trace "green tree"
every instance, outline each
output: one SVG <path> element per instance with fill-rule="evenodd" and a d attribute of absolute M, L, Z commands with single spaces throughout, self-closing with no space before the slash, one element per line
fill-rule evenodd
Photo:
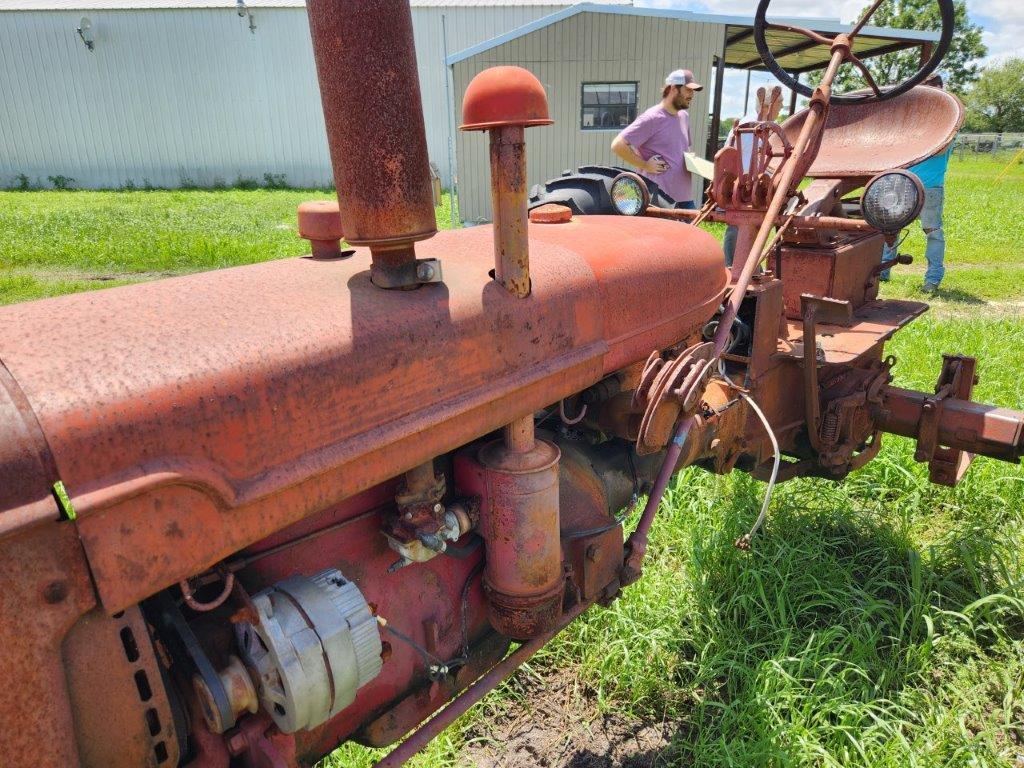
<path fill-rule="evenodd" d="M 987 67 L 967 96 L 967 129 L 974 131 L 1009 132 L 1024 132 L 1024 58 L 1011 58 L 1000 64 Z"/>
<path fill-rule="evenodd" d="M 968 19 L 966 0 L 954 0 L 954 34 L 950 48 L 939 70 L 943 74 L 946 87 L 959 94 L 964 94 L 979 77 L 980 65 L 977 61 L 987 55 L 987 48 L 982 41 L 982 28 Z M 873 26 L 921 30 L 941 30 L 939 3 L 934 0 L 886 0 L 874 13 L 869 23 Z M 920 49 L 915 48 L 868 59 L 865 63 L 879 85 L 893 85 L 910 77 L 920 66 Z M 836 80 L 837 90 L 841 92 L 867 87 L 861 75 L 849 65 L 845 65 Z M 812 73 L 811 83 L 820 82 L 821 72 Z"/>

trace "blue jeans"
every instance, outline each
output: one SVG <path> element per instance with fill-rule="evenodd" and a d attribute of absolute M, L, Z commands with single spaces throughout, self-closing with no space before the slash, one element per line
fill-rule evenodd
<path fill-rule="evenodd" d="M 738 232 L 738 228 L 733 225 L 728 225 L 723 240 L 723 249 L 725 256 L 725 265 L 731 268 L 733 264 Z"/>
<path fill-rule="evenodd" d="M 690 201 L 676 202 L 674 206 L 675 209 L 690 210 L 696 210 L 697 206 L 693 200 L 688 200 Z"/>
<path fill-rule="evenodd" d="M 928 263 L 923 282 L 938 286 L 945 273 L 944 263 L 945 241 L 942 221 L 944 201 L 944 187 L 939 187 L 925 188 L 925 201 L 920 217 L 921 226 L 926 235 L 925 257 Z M 895 252 L 887 245 L 883 248 L 882 261 L 895 258 Z M 889 271 L 887 270 L 880 275 L 884 281 L 889 278 Z"/>

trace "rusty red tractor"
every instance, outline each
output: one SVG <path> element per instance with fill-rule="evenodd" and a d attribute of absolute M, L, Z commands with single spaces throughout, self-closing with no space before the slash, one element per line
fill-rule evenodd
<path fill-rule="evenodd" d="M 494 225 L 437 233 L 417 88 L 394 100 L 393 85 L 417 82 L 409 6 L 399 1 L 307 0 L 338 199 L 300 207 L 300 229 L 313 255 L 6 307 L 0 311 L 0 673 L 8 688 L 0 706 L 0 753 L 4 767 L 308 766 L 346 740 L 383 747 L 407 737 L 380 765 L 399 765 L 591 605 L 610 602 L 642 575 L 647 538 L 665 488 L 676 471 L 693 464 L 719 474 L 742 470 L 773 483 L 808 474 L 838 480 L 873 458 L 885 432 L 913 438 L 934 482 L 955 485 L 975 454 L 1016 463 L 1024 451 L 1024 414 L 972 402 L 976 360 L 947 355 L 933 393 L 894 388 L 886 341 L 927 309 L 923 303 L 877 299 L 881 252 L 920 209 L 921 186 L 900 170 L 948 145 L 962 121 L 962 105 L 942 90 L 917 86 L 939 63 L 952 33 L 952 3 L 943 0 L 944 38 L 918 74 L 898 87 L 833 97 L 831 83 L 844 61 L 860 66 L 850 46 L 866 20 L 832 40 L 805 33 L 832 50 L 826 74 L 803 111 L 782 124 L 753 124 L 754 160 L 745 167 L 734 141 L 718 153 L 707 205 L 692 213 L 651 208 L 642 181 L 624 175 L 615 190 L 624 215 L 579 216 L 556 206 L 527 213 L 525 129 L 550 123 L 543 87 L 518 67 L 484 71 L 466 91 L 462 129 L 489 133 Z M 737 224 L 741 236 L 730 275 L 717 240 L 680 216 Z M 628 538 L 619 512 L 644 492 L 649 500 Z M 766 62 L 783 76 L 765 44 L 767 0 L 761 0 L 755 33 Z"/>

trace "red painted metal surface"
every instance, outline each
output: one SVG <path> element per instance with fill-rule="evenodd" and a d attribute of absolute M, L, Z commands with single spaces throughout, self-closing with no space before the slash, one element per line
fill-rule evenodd
<path fill-rule="evenodd" d="M 770 262 L 773 271 L 784 276 L 783 291 L 786 316 L 792 319 L 801 319 L 801 295 L 805 293 L 849 301 L 855 310 L 878 296 L 878 280 L 873 278 L 874 267 L 878 265 L 884 237 L 876 232 L 872 235 L 842 236 L 832 247 L 810 247 L 798 245 L 785 245 L 776 251 Z"/>
<path fill-rule="evenodd" d="M 4 468 L 0 485 L 0 537 L 44 521 L 57 521 L 59 514 L 52 492 L 54 483 L 59 479 L 56 466 L 45 437 L 31 406 L 17 382 L 0 359 L 0 467 Z"/>
<path fill-rule="evenodd" d="M 71 708 L 75 715 L 75 735 L 82 764 L 86 766 L 140 766 L 177 765 L 180 752 L 176 726 L 146 624 L 139 609 L 133 606 L 117 617 L 109 617 L 96 608 L 83 616 L 70 631 L 64 643 L 64 660 Z"/>
<path fill-rule="evenodd" d="M 955 398 L 943 400 L 941 416 L 937 423 L 936 441 L 938 445 L 1016 463 L 1024 456 L 1024 414 L 1017 411 Z M 931 394 L 889 386 L 884 392 L 884 401 L 873 411 L 880 428 L 885 431 L 913 438 L 919 438 L 923 414 Z"/>
<path fill-rule="evenodd" d="M 298 230 L 299 236 L 310 241 L 313 257 L 318 258 L 332 258 L 340 255 L 340 241 L 344 236 L 341 223 L 340 209 L 337 201 L 310 201 L 299 204 L 297 214 Z"/>
<path fill-rule="evenodd" d="M 529 213 L 529 221 L 532 223 L 566 223 L 572 220 L 572 210 L 566 206 L 555 204 L 545 204 L 533 209 Z"/>
<path fill-rule="evenodd" d="M 529 71 L 519 66 L 500 66 L 487 69 L 475 76 L 468 86 L 463 99 L 463 120 L 459 130 L 483 130 L 511 126 L 527 127 L 549 125 L 553 122 L 549 115 L 546 95 L 542 83 Z"/>
<path fill-rule="evenodd" d="M 485 227 L 445 233 L 427 244 L 452 265 L 446 282 L 406 294 L 379 291 L 369 283 L 365 250 L 344 261 L 287 260 L 0 309 L 0 354 L 31 402 L 79 514 L 78 526 L 107 610 L 116 611 L 299 519 L 593 383 L 601 377 L 693 332 L 718 306 L 726 279 L 713 237 L 694 230 L 681 239 L 678 224 L 593 217 L 558 227 L 539 226 L 532 233 L 537 260 L 530 301 L 516 300 L 488 278 L 491 232 Z"/>
<path fill-rule="evenodd" d="M 0 753 L 5 768 L 35 768 L 42 766 L 78 767 L 79 753 L 62 650 L 63 640 L 79 618 L 96 605 L 86 560 L 73 523 L 64 522 L 35 523 L 0 539 L 0 614 L 5 618 L 0 623 L 0 676 L 5 684 L 5 694 L 0 700 Z M 8 476 L 5 472 L 1 487 Z"/>
<path fill-rule="evenodd" d="M 488 597 L 490 623 L 497 631 L 515 639 L 528 639 L 544 633 L 552 628 L 561 615 L 563 588 L 562 555 L 559 539 L 559 448 L 550 442 L 533 439 L 531 415 L 529 437 L 520 447 L 508 439 L 489 443 L 481 448 L 475 462 L 465 459 L 466 464 L 459 467 L 460 486 L 481 497 L 480 533 L 484 538 L 487 556 L 484 578 Z"/>
<path fill-rule="evenodd" d="M 964 106 L 955 96 L 940 89 L 926 86 L 918 86 L 905 94 L 885 102 L 853 105 L 832 105 L 826 121 L 820 148 L 806 175 L 815 178 L 869 177 L 886 170 L 908 167 L 933 155 L 952 141 L 964 119 Z M 809 110 L 803 110 L 783 123 L 783 130 L 792 143 L 803 127 Z"/>

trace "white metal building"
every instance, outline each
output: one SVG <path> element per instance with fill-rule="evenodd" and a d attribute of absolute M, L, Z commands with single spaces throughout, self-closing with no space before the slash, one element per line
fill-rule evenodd
<path fill-rule="evenodd" d="M 233 184 L 241 177 L 263 182 L 263 174 L 283 175 L 291 186 L 320 186 L 332 183 L 327 145 L 304 0 L 247 0 L 241 9 L 235 0 L 0 0 L 0 187 L 11 185 L 20 173 L 45 186 L 49 177 L 68 176 L 80 187 L 157 186 Z M 450 118 L 455 95 L 446 86 L 445 56 L 564 8 L 569 0 L 411 0 L 419 73 L 430 157 L 448 186 Z M 82 36 L 76 31 L 87 20 Z"/>
<path fill-rule="evenodd" d="M 78 187 L 217 185 L 272 175 L 293 186 L 325 186 L 333 182 L 304 0 L 143 0 L 0 0 L 0 186 L 11 186 L 20 174 L 45 186 L 49 177 L 71 177 Z M 637 113 L 658 100 L 666 72 L 684 65 L 708 86 L 690 107 L 694 151 L 713 154 L 708 135 L 717 137 L 724 67 L 755 69 L 762 65 L 753 44 L 752 18 L 633 7 L 630 0 L 606 0 L 572 5 L 566 0 L 411 0 L 429 155 L 447 187 L 453 174 L 458 182 L 463 222 L 490 218 L 486 137 L 457 132 L 464 88 L 478 71 L 501 62 L 529 67 L 546 86 L 555 126 L 528 130 L 529 184 L 538 183 L 576 165 L 615 162 L 608 148 L 614 134 Z M 904 48 L 929 47 L 937 34 L 867 28 L 857 37 L 856 50 L 861 59 Z M 774 29 L 770 42 L 783 66 L 796 73 L 817 68 L 829 57 L 827 48 L 811 48 L 801 35 Z M 812 26 L 825 34 L 847 30 L 834 20 L 775 20 Z"/>

